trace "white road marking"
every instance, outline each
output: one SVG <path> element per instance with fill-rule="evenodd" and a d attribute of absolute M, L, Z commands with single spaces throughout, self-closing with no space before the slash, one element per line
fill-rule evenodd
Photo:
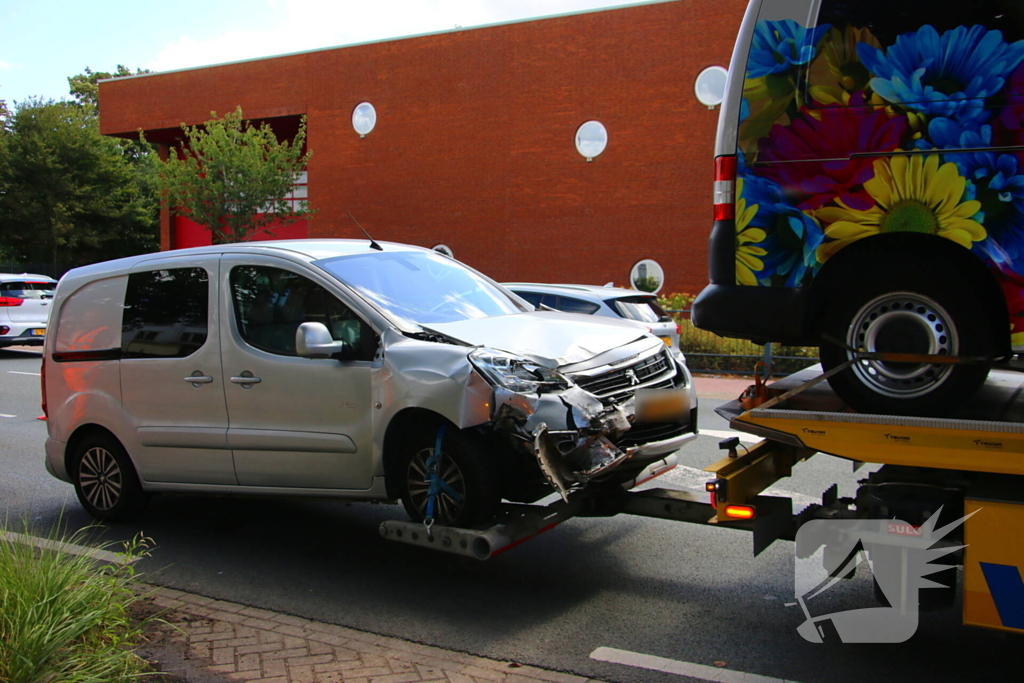
<path fill-rule="evenodd" d="M 23 375 L 36 376 L 40 376 L 40 373 L 25 372 L 15 371 L 8 371 L 9 374 Z"/>
<path fill-rule="evenodd" d="M 787 680 L 681 661 L 606 647 L 599 647 L 590 654 L 591 659 L 700 679 L 717 683 L 795 683 Z"/>
<path fill-rule="evenodd" d="M 762 438 L 754 435 L 732 430 L 712 430 L 699 428 L 698 434 L 710 436 L 722 439 L 734 437 L 738 437 L 741 442 L 752 443 L 756 443 L 762 440 Z"/>
<path fill-rule="evenodd" d="M 19 543 L 43 549 L 53 550 L 69 554 L 90 557 L 102 561 L 117 564 L 125 564 L 124 557 L 120 554 L 99 549 L 22 534 L 0 530 L 0 541 L 5 541 L 11 543 Z M 136 562 L 137 558 L 131 558 L 130 562 Z"/>
<path fill-rule="evenodd" d="M 0 414 L 0 418 L 14 418 L 18 417 L 16 415 L 4 414 Z"/>

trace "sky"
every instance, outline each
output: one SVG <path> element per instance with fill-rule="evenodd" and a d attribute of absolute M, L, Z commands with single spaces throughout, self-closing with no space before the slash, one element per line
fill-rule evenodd
<path fill-rule="evenodd" d="M 639 3 L 643 0 L 170 0 L 166 2 L 111 0 L 0 0 L 0 99 L 10 104 L 32 98 L 69 99 L 67 78 L 86 70 L 113 72 L 119 63 L 134 72 L 137 68 L 165 71 L 397 37 Z"/>

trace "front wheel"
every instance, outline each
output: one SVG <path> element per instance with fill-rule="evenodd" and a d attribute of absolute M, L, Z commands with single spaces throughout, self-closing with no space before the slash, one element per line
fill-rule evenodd
<path fill-rule="evenodd" d="M 501 498 L 494 465 L 479 440 L 459 431 L 451 425 L 446 425 L 437 451 L 437 427 L 409 436 L 403 445 L 398 470 L 401 501 L 411 519 L 422 522 L 431 511 L 433 520 L 440 525 L 462 527 L 474 527 L 491 522 L 496 514 Z M 436 481 L 436 489 L 431 510 L 431 482 Z"/>
<path fill-rule="evenodd" d="M 994 346 L 991 323 L 986 317 L 986 307 L 971 299 L 968 291 L 955 282 L 943 281 L 910 271 L 870 283 L 834 301 L 826 316 L 825 333 L 848 347 L 865 351 L 957 356 L 989 356 Z M 860 412 L 869 413 L 935 416 L 947 415 L 961 406 L 984 382 L 990 367 L 987 362 L 957 364 L 896 362 L 873 360 L 861 360 L 829 379 L 831 387 L 847 404 Z M 826 339 L 820 348 L 823 367 L 829 370 L 852 359 L 852 352 Z"/>
<path fill-rule="evenodd" d="M 104 521 L 129 521 L 141 515 L 145 502 L 145 497 L 136 472 L 126 451 L 117 439 L 107 434 L 96 434 L 85 437 L 76 449 L 73 459 L 73 480 L 78 499 L 87 512 L 95 518 Z"/>

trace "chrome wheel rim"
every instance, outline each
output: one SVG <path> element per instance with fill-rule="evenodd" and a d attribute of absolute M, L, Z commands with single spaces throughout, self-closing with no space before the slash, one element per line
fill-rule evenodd
<path fill-rule="evenodd" d="M 95 447 L 90 449 L 83 455 L 79 468 L 78 480 L 83 496 L 90 505 L 101 511 L 108 511 L 114 508 L 120 499 L 123 485 L 123 479 L 122 472 L 113 454 L 104 447 Z"/>
<path fill-rule="evenodd" d="M 855 316 L 847 334 L 847 345 L 859 350 L 940 355 L 957 355 L 959 348 L 959 341 L 956 328 L 947 312 L 935 301 L 918 293 L 906 292 L 894 292 L 877 297 L 862 307 Z M 898 363 L 873 360 L 861 360 L 852 367 L 861 383 L 879 395 L 899 399 L 908 399 L 927 395 L 948 379 L 953 370 L 952 364 Z"/>
<path fill-rule="evenodd" d="M 466 485 L 464 476 L 457 464 L 453 459 L 442 452 L 437 465 L 441 480 L 453 491 L 457 493 L 461 500 L 457 500 L 443 489 L 436 495 L 433 519 L 437 524 L 450 525 L 462 512 L 466 498 Z M 421 517 L 426 518 L 430 479 L 427 463 L 434 453 L 434 448 L 423 448 L 411 458 L 406 474 L 408 490 L 411 504 Z"/>

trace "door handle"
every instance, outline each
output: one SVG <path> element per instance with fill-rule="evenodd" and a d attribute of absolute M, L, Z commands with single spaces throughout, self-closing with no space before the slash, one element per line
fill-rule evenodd
<path fill-rule="evenodd" d="M 203 375 L 201 371 L 197 370 L 190 376 L 184 378 L 184 381 L 191 383 L 193 387 L 198 388 L 203 384 L 213 383 L 214 379 L 212 376 Z"/>
<path fill-rule="evenodd" d="M 249 371 L 243 371 L 240 376 L 234 376 L 230 378 L 231 382 L 242 386 L 242 388 L 247 389 L 251 388 L 253 385 L 261 382 L 261 378 L 253 376 L 253 374 Z"/>

